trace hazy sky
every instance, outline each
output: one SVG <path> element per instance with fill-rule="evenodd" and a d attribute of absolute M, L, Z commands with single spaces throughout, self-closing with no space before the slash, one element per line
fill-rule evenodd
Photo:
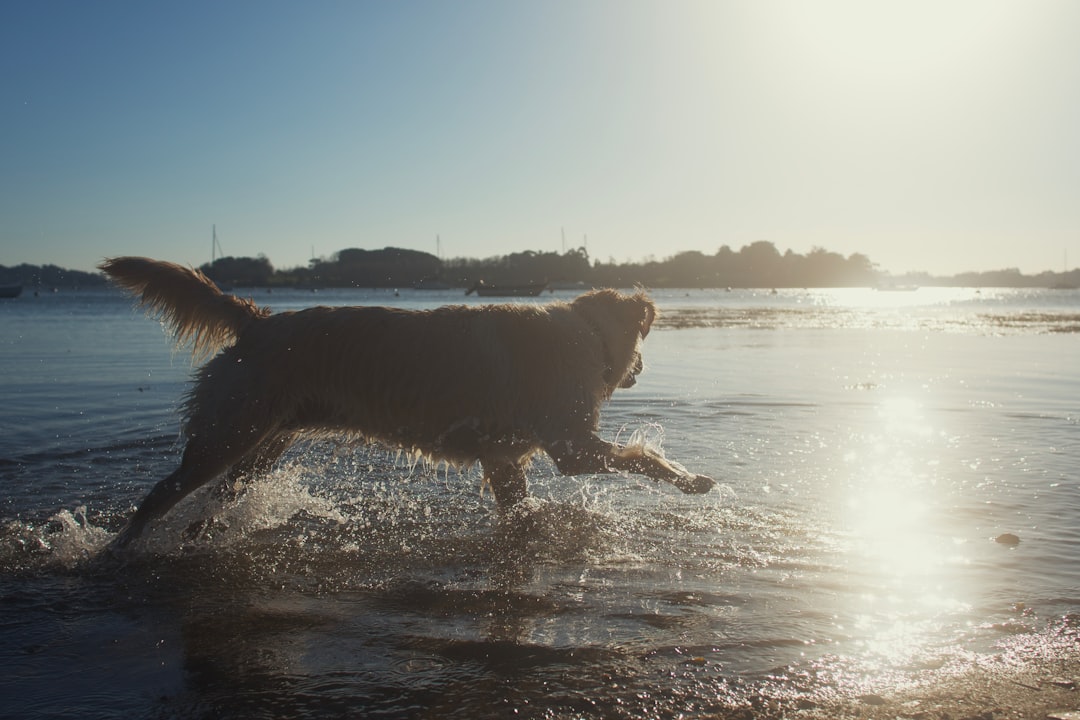
<path fill-rule="evenodd" d="M 1073 0 L 741 1 L 584 0 L 389 2 L 5 0 L 0 6 L 0 264 L 49 263 L 88 270 L 105 255 L 142 254 L 198 265 L 210 259 L 212 224 L 227 255 L 267 255 L 276 267 L 291 267 L 344 248 L 397 246 L 435 252 L 438 234 L 443 257 L 485 257 L 523 250 L 560 251 L 584 242 L 592 258 L 634 260 L 769 240 L 781 250 L 861 252 L 892 272 L 923 269 L 937 274 L 1016 267 L 1030 273 L 1080 263 L 1080 3 Z"/>

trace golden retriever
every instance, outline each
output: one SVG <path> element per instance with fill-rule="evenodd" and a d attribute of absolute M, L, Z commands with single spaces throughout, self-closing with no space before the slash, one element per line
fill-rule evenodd
<path fill-rule="evenodd" d="M 479 463 L 501 510 L 527 497 L 526 463 L 535 452 L 545 450 L 562 474 L 630 472 L 669 482 L 687 493 L 706 493 L 714 484 L 710 478 L 690 472 L 645 447 L 618 447 L 597 437 L 600 405 L 618 388 L 631 386 L 642 367 L 639 347 L 657 315 L 654 304 L 642 291 L 628 296 L 612 290 L 591 291 L 568 303 L 449 306 L 423 312 L 383 307 L 319 307 L 275 314 L 221 291 L 199 271 L 148 258 L 124 257 L 105 260 L 99 268 L 169 327 L 179 343 L 190 343 L 195 360 L 214 355 L 198 370 L 185 404 L 185 447 L 180 466 L 151 490 L 112 545 L 123 549 L 190 492 L 224 473 L 226 486 L 267 470 L 298 437 L 343 433 L 420 453 L 428 459 L 459 465 Z"/>

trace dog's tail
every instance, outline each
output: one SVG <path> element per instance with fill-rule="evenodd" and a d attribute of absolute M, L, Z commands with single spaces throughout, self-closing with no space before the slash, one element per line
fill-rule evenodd
<path fill-rule="evenodd" d="M 99 266 L 116 284 L 138 297 L 140 306 L 159 319 L 171 330 L 178 345 L 190 344 L 193 358 L 197 360 L 210 356 L 221 348 L 232 343 L 250 323 L 269 314 L 267 309 L 258 307 L 251 301 L 224 293 L 200 271 L 172 263 L 137 257 L 119 257 L 105 260 Z"/>

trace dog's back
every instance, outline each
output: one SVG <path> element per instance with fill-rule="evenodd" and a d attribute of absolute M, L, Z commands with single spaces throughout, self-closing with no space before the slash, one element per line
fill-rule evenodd
<path fill-rule="evenodd" d="M 310 432 L 351 433 L 421 452 L 435 459 L 467 464 L 492 454 L 520 456 L 547 440 L 595 430 L 597 409 L 605 393 L 603 355 L 587 324 L 576 316 L 569 304 L 542 306 L 445 307 L 425 312 L 376 307 L 315 308 L 270 316 L 248 326 L 234 345 L 203 367 L 187 409 L 194 433 L 205 423 L 219 423 L 240 398 L 275 418 L 275 425 Z"/>

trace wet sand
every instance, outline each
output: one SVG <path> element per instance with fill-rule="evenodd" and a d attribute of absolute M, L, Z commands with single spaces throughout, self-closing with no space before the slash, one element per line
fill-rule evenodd
<path fill-rule="evenodd" d="M 857 689 L 843 689 L 839 684 L 817 676 L 802 689 L 798 688 L 800 673 L 788 674 L 774 684 L 765 684 L 757 697 L 748 697 L 746 705 L 716 718 L 726 720 L 797 718 L 815 720 L 1080 720 L 1080 616 L 1070 613 L 1058 627 L 1033 635 L 1020 636 L 990 655 L 958 652 L 939 667 L 905 671 L 901 680 L 853 683 Z M 824 674 L 844 675 L 835 668 L 821 668 Z M 802 673 L 803 680 L 811 680 L 810 673 Z"/>
<path fill-rule="evenodd" d="M 1031 719 L 1080 720 L 1080 660 L 1073 660 L 1048 663 L 1034 663 L 1024 668 L 1013 668 L 999 660 L 977 663 L 958 675 L 934 679 L 918 686 L 892 692 L 871 693 L 815 705 L 810 701 L 796 702 L 793 713 L 791 706 L 778 713 L 763 713 L 757 717 L 785 717 L 793 715 L 809 719 L 830 719 L 853 718 L 879 720 L 905 718 L 917 720 L 999 720 L 1008 718 Z"/>

